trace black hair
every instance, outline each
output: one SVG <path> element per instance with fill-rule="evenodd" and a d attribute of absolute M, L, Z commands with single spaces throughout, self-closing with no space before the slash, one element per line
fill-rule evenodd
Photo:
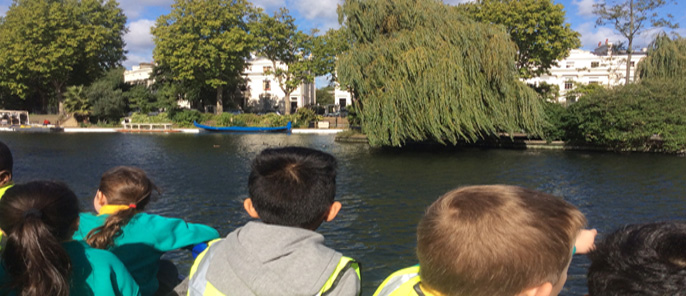
<path fill-rule="evenodd" d="M 614 232 L 598 243 L 596 249 L 588 254 L 592 262 L 588 272 L 588 287 L 590 296 L 639 296 L 654 296 L 663 295 L 686 296 L 686 221 L 672 221 L 644 224 L 638 224 L 625 226 Z"/>
<path fill-rule="evenodd" d="M 71 239 L 79 214 L 79 202 L 75 194 L 64 184 L 46 181 L 37 181 L 24 184 L 16 185 L 7 190 L 0 202 L 0 227 L 7 233 L 7 243 L 2 256 L 6 269 L 11 277 L 9 288 L 18 292 L 19 295 L 53 295 L 64 296 L 69 295 L 69 279 L 71 271 L 71 261 L 61 242 Z"/>
<path fill-rule="evenodd" d="M 0 171 L 1 171 L 5 170 L 12 174 L 13 168 L 13 159 L 12 154 L 9 148 L 6 144 L 1 141 L 0 142 Z"/>
<path fill-rule="evenodd" d="M 334 202 L 336 187 L 336 174 L 337 164 L 336 160 L 332 155 L 318 150 L 301 147 L 285 147 L 264 149 L 253 161 L 248 183 L 250 196 L 254 206 L 262 221 L 268 224 L 299 227 L 309 229 L 316 229 L 323 221 L 330 207 Z"/>

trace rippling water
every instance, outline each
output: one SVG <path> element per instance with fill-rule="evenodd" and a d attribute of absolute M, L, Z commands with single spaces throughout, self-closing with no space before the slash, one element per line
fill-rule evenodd
<path fill-rule="evenodd" d="M 363 262 L 363 295 L 371 295 L 380 282 L 393 271 L 415 263 L 415 227 L 425 208 L 440 195 L 457 186 L 477 184 L 513 184 L 540 190 L 563 197 L 580 208 L 586 214 L 591 226 L 604 233 L 625 224 L 684 218 L 686 207 L 686 159 L 672 156 L 640 154 L 625 155 L 575 152 L 465 149 L 451 152 L 383 151 L 371 149 L 365 145 L 334 143 L 332 135 L 260 135 L 198 134 L 148 135 L 126 134 L 27 134 L 1 133 L 0 139 L 11 147 L 15 160 L 15 181 L 22 182 L 37 179 L 61 180 L 69 184 L 82 200 L 84 209 L 90 209 L 100 176 L 105 170 L 118 165 L 131 165 L 144 168 L 163 191 L 162 197 L 148 208 L 150 212 L 214 226 L 223 236 L 250 219 L 242 209 L 242 200 L 247 197 L 247 182 L 250 160 L 265 147 L 300 145 L 319 149 L 334 154 L 339 160 L 337 197 L 345 206 L 335 221 L 325 224 L 318 230 L 327 237 L 327 245 Z M 584 295 L 588 260 L 582 256 L 575 256 L 569 271 L 569 278 L 562 295 Z M 168 254 L 179 265 L 181 272 L 187 272 L 191 263 L 190 256 L 185 251 Z"/>

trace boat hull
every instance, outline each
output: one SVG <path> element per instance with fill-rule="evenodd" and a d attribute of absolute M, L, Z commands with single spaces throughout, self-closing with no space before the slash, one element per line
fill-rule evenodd
<path fill-rule="evenodd" d="M 199 128 L 206 130 L 204 131 L 215 132 L 238 133 L 290 133 L 292 128 L 291 121 L 286 126 L 276 127 L 234 127 L 236 126 L 228 127 L 217 127 L 205 125 L 194 122 L 194 125 Z"/>

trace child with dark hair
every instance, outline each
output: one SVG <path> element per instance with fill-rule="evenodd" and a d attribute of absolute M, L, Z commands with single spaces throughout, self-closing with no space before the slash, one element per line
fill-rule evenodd
<path fill-rule="evenodd" d="M 438 295 L 465 296 L 491 296 L 496 295 L 545 296 L 558 295 L 566 281 L 568 268 L 576 248 L 578 253 L 585 252 L 592 247 L 596 231 L 581 229 L 587 223 L 584 215 L 574 206 L 552 195 L 515 186 L 499 185 L 459 187 L 443 195 L 429 207 L 419 223 L 417 230 L 417 254 L 420 264 L 396 272 L 389 276 L 375 292 L 375 296 Z"/>
<path fill-rule="evenodd" d="M 46 181 L 40 181 L 12 186 L 0 201 L 0 225 L 7 233 L 7 244 L 2 256 L 2 265 L 0 265 L 0 294 L 37 295 L 65 296 L 70 295 L 140 295 L 138 286 L 124 266 L 115 255 L 109 252 L 92 248 L 82 242 L 75 241 L 70 238 L 79 225 L 79 201 L 73 192 L 65 185 Z"/>
<path fill-rule="evenodd" d="M 686 296 L 686 221 L 672 221 L 666 222 L 628 225 L 619 229 L 602 240 L 592 252 L 588 255 L 591 260 L 591 265 L 588 271 L 588 287 L 590 296 Z"/>
<path fill-rule="evenodd" d="M 189 223 L 181 219 L 165 217 L 144 213 L 145 208 L 150 201 L 153 192 L 158 190 L 142 169 L 120 166 L 109 170 L 103 174 L 99 187 L 94 199 L 94 206 L 98 214 L 82 213 L 79 229 L 74 235 L 75 239 L 85 239 L 91 247 L 110 250 L 122 261 L 141 288 L 142 295 L 153 295 L 157 292 L 160 285 L 157 277 L 161 257 L 165 252 L 194 245 L 215 239 L 220 236 L 216 230 L 206 225 Z"/>
<path fill-rule="evenodd" d="M 250 197 L 244 201 L 244 208 L 250 216 L 262 220 L 250 222 L 232 232 L 225 238 L 211 244 L 209 248 L 196 259 L 189 277 L 189 295 L 358 295 L 360 291 L 359 266 L 355 261 L 324 245 L 324 237 L 314 231 L 324 222 L 333 220 L 341 208 L 341 202 L 334 201 L 336 182 L 336 159 L 329 154 L 313 149 L 298 147 L 265 149 L 254 159 L 248 182 Z"/>
<path fill-rule="evenodd" d="M 8 146 L 0 140 L 0 200 L 5 192 L 14 185 L 13 180 L 13 157 L 11 152 Z M 5 243 L 3 230 L 0 227 L 0 251 L 4 248 Z"/>

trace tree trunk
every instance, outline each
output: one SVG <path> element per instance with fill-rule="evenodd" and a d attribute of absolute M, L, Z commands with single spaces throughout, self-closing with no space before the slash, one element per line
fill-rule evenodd
<path fill-rule="evenodd" d="M 292 113 L 291 108 L 290 93 L 286 93 L 284 98 L 285 106 L 285 114 L 288 115 Z"/>
<path fill-rule="evenodd" d="M 62 88 L 62 84 L 57 81 L 53 81 L 53 85 L 55 88 L 58 104 L 58 114 L 61 115 L 66 115 L 66 113 L 64 107 L 64 98 Z"/>
<path fill-rule="evenodd" d="M 634 6 L 633 1 L 630 1 L 630 23 L 628 40 L 627 55 L 626 76 L 626 80 L 625 85 L 628 85 L 630 82 L 630 76 L 632 51 L 634 32 L 634 15 L 633 6 Z"/>
<path fill-rule="evenodd" d="M 219 85 L 217 88 L 216 101 L 216 114 L 222 114 L 223 112 L 223 86 Z"/>

